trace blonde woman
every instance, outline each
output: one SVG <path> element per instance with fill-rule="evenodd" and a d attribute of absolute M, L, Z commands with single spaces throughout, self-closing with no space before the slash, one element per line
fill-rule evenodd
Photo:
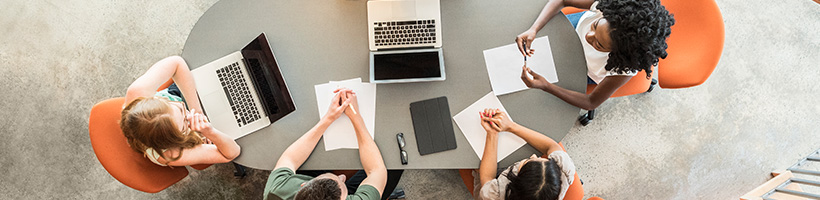
<path fill-rule="evenodd" d="M 155 164 L 162 166 L 184 166 L 198 164 L 226 163 L 237 157 L 240 153 L 240 147 L 236 142 L 225 134 L 213 128 L 207 118 L 203 115 L 192 75 L 185 61 L 180 56 L 172 56 L 159 61 L 149 68 L 147 72 L 132 83 L 127 90 L 120 123 L 121 128 L 131 147 L 136 151 L 142 153 Z M 157 92 L 160 86 L 171 78 L 179 86 L 173 85 L 167 89 Z M 168 89 L 180 91 L 187 101 L 183 101 L 182 97 L 172 94 Z"/>

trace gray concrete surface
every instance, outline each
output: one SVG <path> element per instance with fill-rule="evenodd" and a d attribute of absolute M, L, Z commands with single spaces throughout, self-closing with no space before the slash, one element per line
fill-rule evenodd
<path fill-rule="evenodd" d="M 770 171 L 785 168 L 820 146 L 818 134 L 820 82 L 820 31 L 820 5 L 808 0 L 766 1 L 760 0 L 740 1 L 718 0 L 726 25 L 726 42 L 722 59 L 710 79 L 703 85 L 688 89 L 658 90 L 648 94 L 611 99 L 600 107 L 598 117 L 587 127 L 575 126 L 563 141 L 578 168 L 588 197 L 599 196 L 608 199 L 735 199 L 768 179 Z M 127 86 L 154 62 L 169 55 L 180 54 L 187 35 L 197 20 L 217 0 L 157 1 L 38 1 L 4 0 L 0 5 L 0 95 L 0 145 L 0 199 L 260 199 L 268 171 L 252 170 L 246 179 L 237 180 L 231 176 L 232 165 L 216 165 L 203 171 L 193 171 L 187 178 L 159 193 L 147 194 L 128 188 L 111 177 L 96 160 L 89 142 L 87 124 L 89 110 L 94 103 L 112 97 L 123 96 Z M 406 189 L 409 199 L 465 199 L 469 197 L 455 170 L 410 170 L 405 173 L 401 186 Z"/>

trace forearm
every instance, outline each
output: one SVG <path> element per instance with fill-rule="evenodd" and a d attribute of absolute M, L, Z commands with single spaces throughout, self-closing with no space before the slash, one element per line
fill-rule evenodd
<path fill-rule="evenodd" d="M 487 182 L 495 178 L 497 167 L 497 160 L 498 138 L 498 134 L 493 134 L 487 133 L 484 150 L 480 163 L 479 170 L 479 179 L 482 185 Z"/>
<path fill-rule="evenodd" d="M 590 98 L 587 94 L 581 93 L 563 88 L 553 84 L 548 84 L 544 87 L 540 89 L 547 92 L 572 105 L 583 109 L 590 110 L 597 108 L 603 101 L 597 103 L 593 103 Z"/>
<path fill-rule="evenodd" d="M 552 150 L 556 145 L 557 147 L 557 142 L 545 135 L 520 125 L 516 124 L 510 128 L 510 132 L 525 140 L 529 144 L 543 154 L 546 154 Z"/>
<path fill-rule="evenodd" d="M 208 139 L 212 141 L 215 146 L 217 146 L 218 151 L 228 160 L 232 160 L 240 154 L 241 150 L 240 146 L 230 137 L 220 131 L 216 129 L 213 129 L 212 133 L 208 135 Z"/>
<path fill-rule="evenodd" d="M 283 161 L 285 161 L 293 165 L 294 169 L 295 170 L 305 162 L 314 149 L 316 145 L 325 131 L 332 122 L 332 120 L 322 118 L 315 126 L 289 146 L 282 154 L 277 164 L 278 167 Z"/>
<path fill-rule="evenodd" d="M 194 79 L 192 74 L 186 62 L 180 57 L 177 61 L 175 66 L 175 71 L 172 78 L 179 88 L 187 104 L 190 109 L 196 109 L 196 112 L 203 113 L 203 111 L 196 91 L 196 87 Z"/>
<path fill-rule="evenodd" d="M 369 133 L 361 117 L 357 116 L 351 118 L 355 130 L 359 148 L 359 156 L 363 167 L 366 173 L 369 177 L 373 173 L 384 173 L 386 176 L 386 168 L 382 157 L 378 147 Z"/>
<path fill-rule="evenodd" d="M 530 28 L 530 29 L 535 31 L 536 32 L 540 31 L 547 22 L 560 11 L 560 9 L 564 7 L 564 4 L 562 0 L 549 0 L 542 10 L 536 20 Z"/>

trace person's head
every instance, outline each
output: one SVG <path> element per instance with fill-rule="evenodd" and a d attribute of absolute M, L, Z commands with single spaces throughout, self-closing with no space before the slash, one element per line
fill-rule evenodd
<path fill-rule="evenodd" d="M 537 157 L 533 154 L 530 158 L 526 159 L 519 169 L 518 174 L 511 173 L 507 173 L 506 177 L 511 181 L 507 186 L 505 199 L 544 199 L 553 200 L 558 199 L 561 189 L 561 173 L 560 168 L 555 160 Z"/>
<path fill-rule="evenodd" d="M 597 7 L 603 14 L 603 18 L 596 19 L 584 40 L 597 50 L 604 52 L 610 52 L 605 69 L 622 73 L 630 71 L 646 71 L 648 77 L 652 74 L 652 69 L 658 62 L 659 58 L 666 58 L 667 54 L 666 50 L 667 46 L 666 40 L 671 32 L 671 27 L 676 22 L 659 0 L 601 0 Z"/>
<path fill-rule="evenodd" d="M 345 175 L 336 175 L 329 173 L 324 173 L 307 182 L 302 184 L 300 189 L 294 198 L 296 200 L 337 200 L 344 199 L 347 195 L 348 191 L 344 183 L 346 179 Z"/>
<path fill-rule="evenodd" d="M 187 111 L 184 106 L 179 102 L 171 102 L 165 98 L 157 97 L 139 97 L 134 100 L 123 109 L 121 115 L 120 127 L 131 148 L 138 152 L 143 153 L 148 148 L 152 148 L 158 151 L 165 149 L 178 149 L 191 148 L 203 143 L 202 138 L 188 127 Z M 177 157 L 173 158 L 167 158 L 161 154 L 161 156 L 168 162 L 178 160 L 182 155 L 181 150 Z"/>

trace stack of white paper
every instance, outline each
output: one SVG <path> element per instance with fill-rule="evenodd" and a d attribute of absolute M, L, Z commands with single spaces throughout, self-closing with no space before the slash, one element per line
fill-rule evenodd
<path fill-rule="evenodd" d="M 376 94 L 376 84 L 368 83 L 362 83 L 360 78 L 339 81 L 332 81 L 326 84 L 315 85 L 316 94 L 319 113 L 320 118 L 326 114 L 329 108 L 330 102 L 335 94 L 332 92 L 338 88 L 347 88 L 352 90 L 356 93 L 358 101 L 358 110 L 356 110 L 362 117 L 369 133 L 374 139 L 375 116 Z M 325 132 L 323 136 L 326 151 L 341 149 L 358 149 L 356 133 L 351 121 L 344 113 L 341 117 L 334 121 Z"/>
<path fill-rule="evenodd" d="M 481 124 L 481 119 L 479 113 L 483 111 L 487 108 L 499 109 L 504 112 L 507 112 L 499 100 L 493 92 L 491 92 L 486 95 L 453 117 L 454 120 L 474 150 L 477 156 L 481 158 L 483 154 L 486 140 L 486 133 Z M 506 157 L 525 144 L 526 144 L 526 141 L 510 132 L 498 132 L 498 149 L 497 162 Z"/>
<path fill-rule="evenodd" d="M 524 65 L 524 57 L 518 49 L 517 44 L 513 43 L 508 45 L 486 50 L 483 52 L 492 88 L 496 95 L 502 95 L 528 89 L 521 79 L 522 66 Z M 531 44 L 531 48 L 537 51 L 532 56 L 527 58 L 527 64 L 530 69 L 544 77 L 551 83 L 558 82 L 558 79 L 548 38 L 549 37 L 545 36 L 540 38 L 536 38 Z"/>

